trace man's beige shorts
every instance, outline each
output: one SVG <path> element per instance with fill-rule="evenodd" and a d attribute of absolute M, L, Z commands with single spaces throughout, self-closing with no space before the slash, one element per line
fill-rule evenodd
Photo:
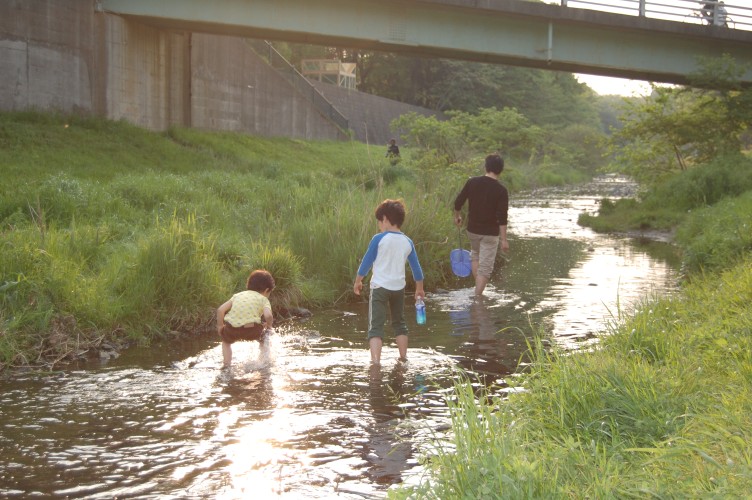
<path fill-rule="evenodd" d="M 471 244 L 471 260 L 478 262 L 477 274 L 483 277 L 490 278 L 494 266 L 499 244 L 499 236 L 481 235 L 475 234 L 468 231 L 467 234 Z"/>

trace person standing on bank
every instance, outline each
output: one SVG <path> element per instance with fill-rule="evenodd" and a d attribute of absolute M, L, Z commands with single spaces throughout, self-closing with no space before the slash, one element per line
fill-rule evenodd
<path fill-rule="evenodd" d="M 400 152 L 399 148 L 396 143 L 396 141 L 393 137 L 389 142 L 389 143 L 385 157 L 388 158 L 391 165 L 397 165 L 400 161 Z"/>
<path fill-rule="evenodd" d="M 507 239 L 508 205 L 509 200 L 508 191 L 498 180 L 504 166 L 504 159 L 497 154 L 490 154 L 485 159 L 485 175 L 469 178 L 454 201 L 454 223 L 461 228 L 463 220 L 461 211 L 465 202 L 469 201 L 467 232 L 471 245 L 471 267 L 475 282 L 475 296 L 482 295 L 493 271 L 498 248 L 505 252 L 510 248 Z"/>
<path fill-rule="evenodd" d="M 395 159 L 400 157 L 400 151 L 398 146 L 396 143 L 396 139 L 392 138 L 391 140 L 390 138 L 389 144 L 387 148 L 386 157 L 389 158 L 395 158 Z"/>

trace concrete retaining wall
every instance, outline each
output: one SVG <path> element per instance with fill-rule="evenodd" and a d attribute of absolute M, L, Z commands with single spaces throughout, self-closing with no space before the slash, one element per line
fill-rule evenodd
<path fill-rule="evenodd" d="M 163 130 L 173 125 L 189 126 L 206 129 L 245 132 L 256 135 L 326 140 L 344 140 L 348 136 L 326 118 L 297 90 L 259 57 L 242 38 L 162 29 L 96 11 L 96 0 L 0 0 L 0 110 L 11 111 L 34 109 L 90 114 L 117 120 L 124 119 L 145 128 Z M 391 135 L 388 122 L 409 110 L 428 115 L 430 111 L 382 98 L 323 84 L 317 84 L 321 92 L 347 117 L 358 140 L 384 144 Z"/>
<path fill-rule="evenodd" d="M 302 95 L 253 51 L 244 39 L 193 33 L 191 55 L 192 79 L 192 125 L 199 128 L 242 131 L 253 134 L 298 137 L 308 139 L 346 139 L 346 135 L 327 119 Z"/>
<path fill-rule="evenodd" d="M 96 12 L 94 0 L 3 0 L 0 4 L 0 109 L 8 111 L 35 109 L 94 114 L 112 119 L 124 119 L 149 129 L 163 130 L 172 125 L 192 126 L 214 130 L 229 130 L 269 136 L 282 136 L 312 139 L 342 140 L 348 137 L 319 112 L 301 95 L 253 52 L 243 39 L 162 29 L 133 22 L 117 16 Z"/>
<path fill-rule="evenodd" d="M 384 145 L 393 137 L 399 138 L 398 132 L 390 131 L 390 123 L 403 114 L 411 112 L 426 116 L 434 115 L 442 118 L 442 114 L 428 109 L 403 103 L 389 99 L 321 82 L 313 81 L 314 86 L 349 120 L 349 125 L 356 139 L 362 142 Z"/>
<path fill-rule="evenodd" d="M 96 32 L 91 1 L 4 0 L 0 5 L 0 110 L 20 110 L 32 108 L 55 109 L 66 111 L 92 111 L 96 106 L 97 97 L 95 60 L 94 52 Z"/>
<path fill-rule="evenodd" d="M 105 117 L 112 119 L 124 119 L 146 128 L 163 130 L 172 125 L 191 126 L 190 63 L 190 34 L 183 32 L 168 32 L 129 22 L 115 16 L 99 14 L 105 39 L 103 64 L 96 69 L 106 76 L 102 85 L 106 96 Z"/>

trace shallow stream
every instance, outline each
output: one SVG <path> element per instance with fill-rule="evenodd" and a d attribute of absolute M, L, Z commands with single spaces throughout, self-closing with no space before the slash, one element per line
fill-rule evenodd
<path fill-rule="evenodd" d="M 446 433 L 449 421 L 443 395 L 457 375 L 456 366 L 481 376 L 487 383 L 501 383 L 517 369 L 533 331 L 543 329 L 554 343 L 573 350 L 597 341 L 617 315 L 648 295 L 669 293 L 675 288 L 677 256 L 671 245 L 639 238 L 598 235 L 575 224 L 579 213 L 595 211 L 601 194 L 621 195 L 629 185 L 612 178 L 576 191 L 545 190 L 514 200 L 510 212 L 510 254 L 492 280 L 485 299 L 472 301 L 472 279 L 457 279 L 455 289 L 428 294 L 426 326 L 417 326 L 411 317 L 408 363 L 398 363 L 393 338 L 385 343 L 381 368 L 371 368 L 365 340 L 366 302 L 317 313 L 310 320 L 280 325 L 267 353 L 253 343 L 235 343 L 233 371 L 220 371 L 222 355 L 218 339 L 208 336 L 146 348 L 132 348 L 116 359 L 54 374 L 24 374 L 0 381 L 0 497 L 126 498 L 382 498 L 390 485 L 421 479 L 420 448 Z"/>

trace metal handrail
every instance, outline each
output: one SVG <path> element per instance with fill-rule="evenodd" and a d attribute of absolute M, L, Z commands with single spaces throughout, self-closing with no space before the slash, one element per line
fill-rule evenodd
<path fill-rule="evenodd" d="M 745 6 L 718 0 L 610 0 L 607 4 L 596 0 L 557 0 L 562 7 L 572 7 L 611 12 L 621 14 L 699 24 L 722 26 L 730 29 L 745 30 L 752 30 L 752 7 Z M 724 17 L 722 10 L 717 7 L 722 6 L 726 12 Z M 707 11 L 703 8 L 708 5 Z"/>
<path fill-rule="evenodd" d="M 321 114 L 334 123 L 346 133 L 349 129 L 349 120 L 337 110 L 330 101 L 329 101 L 285 58 L 276 50 L 270 42 L 263 40 L 247 40 L 249 44 L 259 56 L 263 57 L 267 62 L 291 83 L 295 89 L 299 91 L 303 96 L 307 98 Z"/>

